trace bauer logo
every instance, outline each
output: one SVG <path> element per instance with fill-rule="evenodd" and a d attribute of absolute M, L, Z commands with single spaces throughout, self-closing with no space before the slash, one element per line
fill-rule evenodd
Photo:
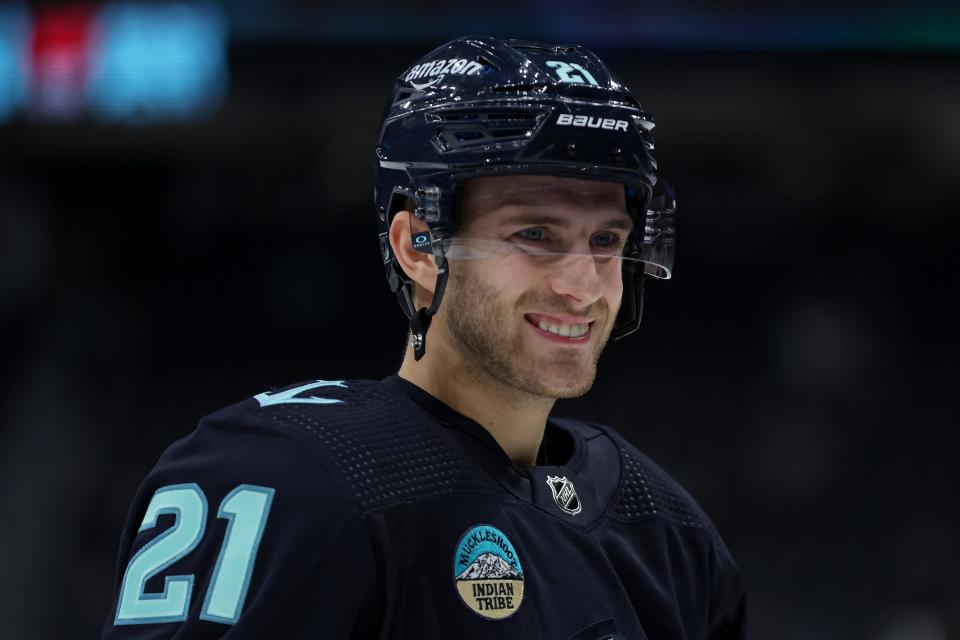
<path fill-rule="evenodd" d="M 505 534 L 491 525 L 480 524 L 472 527 L 462 536 L 455 550 L 453 575 L 456 588 L 464 604 L 477 615 L 490 620 L 501 620 L 512 616 L 519 608 L 524 596 L 524 575 L 517 552 Z"/>
<path fill-rule="evenodd" d="M 479 62 L 461 58 L 454 59 L 440 59 L 427 62 L 416 65 L 410 69 L 404 78 L 414 89 L 423 90 L 440 82 L 447 75 L 478 75 L 484 66 Z"/>
<path fill-rule="evenodd" d="M 627 121 L 608 118 L 602 118 L 584 115 L 560 114 L 556 120 L 556 124 L 562 126 L 584 127 L 589 128 L 610 130 L 627 132 L 629 124 Z"/>

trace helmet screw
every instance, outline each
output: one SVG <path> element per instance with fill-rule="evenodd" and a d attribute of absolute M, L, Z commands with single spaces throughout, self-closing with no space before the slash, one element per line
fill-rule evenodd
<path fill-rule="evenodd" d="M 623 152 L 621 148 L 615 148 L 612 154 L 614 161 L 617 165 L 622 165 L 624 162 Z"/>
<path fill-rule="evenodd" d="M 568 156 L 572 158 L 576 156 L 576 145 L 573 143 L 571 143 L 567 145 L 566 149 Z"/>

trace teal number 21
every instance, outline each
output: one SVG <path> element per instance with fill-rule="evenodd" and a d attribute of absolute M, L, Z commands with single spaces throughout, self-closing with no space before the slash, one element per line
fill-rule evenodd
<path fill-rule="evenodd" d="M 160 514 L 173 514 L 176 519 L 174 525 L 148 543 L 131 558 L 122 581 L 115 625 L 144 624 L 182 621 L 186 619 L 194 581 L 194 575 L 166 576 L 162 593 L 145 593 L 145 585 L 148 580 L 191 552 L 203 538 L 208 512 L 206 496 L 196 483 L 169 486 L 158 489 L 148 505 L 139 532 L 155 527 Z M 217 516 L 229 520 L 226 534 L 200 614 L 201 619 L 233 625 L 239 617 L 247 591 L 257 551 L 275 491 L 271 488 L 253 485 L 243 484 L 234 488 L 220 504 Z"/>

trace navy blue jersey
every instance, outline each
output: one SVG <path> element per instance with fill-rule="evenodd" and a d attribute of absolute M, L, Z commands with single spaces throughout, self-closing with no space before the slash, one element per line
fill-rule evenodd
<path fill-rule="evenodd" d="M 318 381 L 258 395 L 203 419 L 196 431 L 168 448 L 138 491 L 120 545 L 115 599 L 104 628 L 104 638 L 419 638 L 593 640 L 713 640 L 750 638 L 744 588 L 739 572 L 710 522 L 690 496 L 647 457 L 607 427 L 559 418 L 549 419 L 536 467 L 515 466 L 485 429 L 397 376 L 380 381 Z"/>

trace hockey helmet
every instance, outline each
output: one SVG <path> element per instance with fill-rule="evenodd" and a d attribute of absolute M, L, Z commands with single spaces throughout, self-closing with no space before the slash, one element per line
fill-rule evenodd
<path fill-rule="evenodd" d="M 642 314 L 644 276 L 671 278 L 675 246 L 674 197 L 666 183 L 657 179 L 653 148 L 653 119 L 594 53 L 582 47 L 466 35 L 440 46 L 403 72 L 395 83 L 383 115 L 374 160 L 375 187 L 374 198 L 378 216 L 381 255 L 388 282 L 410 323 L 416 360 L 424 355 L 426 330 L 441 301 L 448 276 L 448 257 L 477 253 L 478 249 L 457 238 L 457 201 L 462 186 L 473 177 L 522 174 L 562 176 L 622 183 L 626 206 L 634 225 L 619 256 L 624 282 L 624 298 L 612 336 L 615 340 L 637 330 Z M 394 214 L 406 207 L 427 224 L 428 232 L 414 235 L 415 248 L 433 253 L 439 270 L 431 306 L 416 309 L 412 285 L 397 262 L 387 234 Z"/>

